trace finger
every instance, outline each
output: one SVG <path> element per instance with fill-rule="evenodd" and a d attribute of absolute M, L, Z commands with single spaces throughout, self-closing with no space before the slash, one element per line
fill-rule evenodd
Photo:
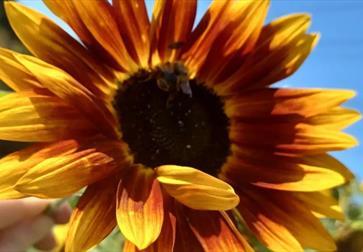
<path fill-rule="evenodd" d="M 71 214 L 72 210 L 68 203 L 65 202 L 55 210 L 55 211 L 51 216 L 53 219 L 55 223 L 60 224 L 64 224 L 68 222 Z"/>
<path fill-rule="evenodd" d="M 9 227 L 1 233 L 0 238 L 0 252 L 4 251 L 19 252 L 25 251 L 25 249 L 39 241 L 49 233 L 54 223 L 52 219 L 48 216 L 40 215 L 32 219 L 21 222 L 11 227 Z"/>
<path fill-rule="evenodd" d="M 50 250 L 54 248 L 57 244 L 56 245 L 56 241 L 52 232 L 49 232 L 46 236 L 39 241 L 34 244 L 34 247 L 41 250 Z"/>
<path fill-rule="evenodd" d="M 13 225 L 15 223 L 25 219 L 31 217 L 38 215 L 44 210 L 51 201 L 52 200 L 47 200 L 35 198 L 31 197 L 32 198 L 28 198 L 13 200 L 8 200 L 0 201 L 0 229 L 4 229 L 2 228 Z"/>

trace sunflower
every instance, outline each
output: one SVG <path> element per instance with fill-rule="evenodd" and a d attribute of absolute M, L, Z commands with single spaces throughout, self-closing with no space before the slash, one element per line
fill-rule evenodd
<path fill-rule="evenodd" d="M 12 28 L 34 57 L 0 49 L 0 78 L 15 92 L 0 98 L 0 139 L 34 143 L 28 147 L 0 159 L 0 195 L 3 199 L 33 196 L 44 198 L 66 197 L 86 187 L 71 218 L 65 251 L 84 251 L 96 245 L 118 226 L 125 238 L 124 251 L 252 251 L 248 241 L 237 227 L 241 223 L 264 244 L 273 251 L 302 251 L 306 247 L 329 252 L 335 249 L 334 242 L 318 219 L 322 217 L 343 218 L 335 200 L 327 191 L 352 179 L 351 172 L 326 152 L 346 149 L 356 145 L 356 139 L 340 131 L 359 118 L 359 113 L 339 106 L 354 96 L 354 92 L 342 90 L 272 88 L 272 84 L 294 73 L 316 45 L 319 35 L 307 32 L 310 22 L 309 15 L 297 14 L 282 17 L 264 26 L 269 1 L 214 1 L 194 30 L 197 0 L 156 0 L 150 22 L 144 0 L 92 0 L 44 0 L 45 4 L 73 29 L 78 38 L 74 38 L 45 16 L 18 3 L 6 2 L 5 9 Z"/>

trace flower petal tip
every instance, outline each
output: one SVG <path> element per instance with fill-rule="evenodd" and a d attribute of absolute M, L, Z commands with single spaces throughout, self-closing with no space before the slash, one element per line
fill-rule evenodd
<path fill-rule="evenodd" d="M 156 169 L 157 179 L 163 186 L 163 187 L 170 195 L 183 204 L 190 208 L 197 210 L 221 210 L 219 211 L 229 210 L 235 207 L 239 204 L 239 198 L 232 187 L 227 183 L 213 176 L 191 167 L 187 167 L 172 165 L 164 165 L 166 166 L 161 166 Z"/>

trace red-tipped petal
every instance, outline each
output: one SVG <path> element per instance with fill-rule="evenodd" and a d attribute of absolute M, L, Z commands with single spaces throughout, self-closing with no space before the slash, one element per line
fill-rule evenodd
<path fill-rule="evenodd" d="M 164 218 L 163 202 L 163 198 L 159 182 L 155 178 L 153 171 L 142 167 L 131 167 L 132 171 L 123 177 L 118 187 L 117 200 L 117 219 L 118 225 L 125 238 L 137 246 L 138 249 L 144 249 L 153 243 L 159 236 L 161 231 Z"/>

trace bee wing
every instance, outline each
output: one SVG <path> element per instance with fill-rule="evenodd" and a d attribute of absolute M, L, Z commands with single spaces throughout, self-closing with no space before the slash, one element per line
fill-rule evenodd
<path fill-rule="evenodd" d="M 183 79 L 185 80 L 181 80 L 180 85 L 181 91 L 185 94 L 186 94 L 190 97 L 192 97 L 192 91 L 190 86 L 189 81 L 188 79 Z"/>

